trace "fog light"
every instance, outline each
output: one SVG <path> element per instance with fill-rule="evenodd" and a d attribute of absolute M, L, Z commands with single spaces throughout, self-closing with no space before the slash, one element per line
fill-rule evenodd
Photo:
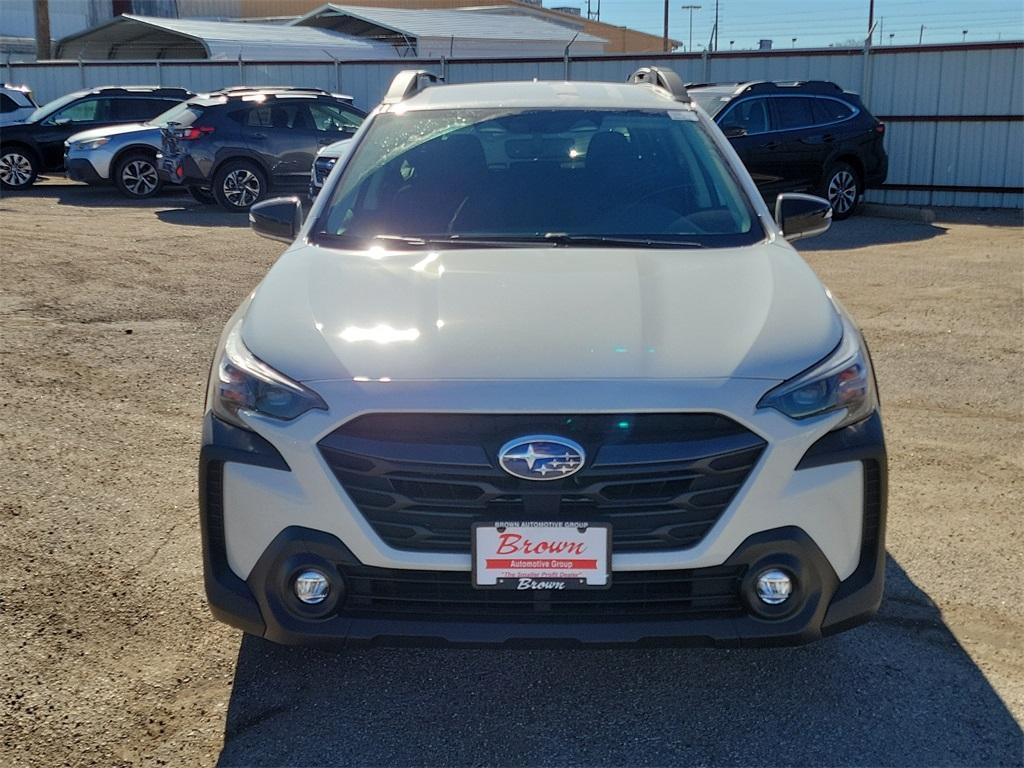
<path fill-rule="evenodd" d="M 770 605 L 777 605 L 786 601 L 792 593 L 792 579 L 788 574 L 778 569 L 771 569 L 763 572 L 757 577 L 756 588 L 757 596 L 764 603 Z"/>
<path fill-rule="evenodd" d="M 300 601 L 309 605 L 315 605 L 321 603 L 327 598 L 330 591 L 330 584 L 327 576 L 318 570 L 311 569 L 302 572 L 296 578 L 294 584 L 295 594 Z"/>

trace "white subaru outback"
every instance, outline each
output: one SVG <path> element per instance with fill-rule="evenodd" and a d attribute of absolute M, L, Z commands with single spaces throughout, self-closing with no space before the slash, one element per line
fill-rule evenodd
<path fill-rule="evenodd" d="M 853 322 L 787 241 L 827 230 L 831 213 L 826 201 L 803 195 L 780 195 L 773 218 L 727 141 L 668 70 L 644 69 L 624 83 L 531 82 L 443 85 L 424 72 L 401 73 L 333 171 L 305 221 L 297 198 L 269 200 L 251 209 L 253 229 L 291 245 L 227 324 L 209 383 L 200 466 L 201 517 L 207 594 L 215 616 L 248 632 L 287 644 L 395 643 L 516 644 L 802 643 L 862 623 L 876 611 L 883 592 L 886 456 L 869 351 Z"/>

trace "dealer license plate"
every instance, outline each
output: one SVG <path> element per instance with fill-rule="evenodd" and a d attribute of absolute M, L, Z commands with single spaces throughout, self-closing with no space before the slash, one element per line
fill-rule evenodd
<path fill-rule="evenodd" d="M 559 590 L 589 588 L 605 588 L 610 585 L 611 527 L 607 524 L 590 524 L 583 522 L 528 522 L 477 523 L 473 526 L 472 551 L 472 582 L 475 587 L 521 590 Z"/>

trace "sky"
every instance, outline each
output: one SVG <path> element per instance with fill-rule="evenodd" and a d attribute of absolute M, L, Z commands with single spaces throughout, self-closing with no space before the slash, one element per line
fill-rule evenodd
<path fill-rule="evenodd" d="M 774 48 L 793 48 L 792 38 L 797 37 L 795 47 L 825 47 L 857 39 L 862 41 L 866 34 L 869 0 L 719 0 L 719 50 L 727 50 L 732 39 L 736 49 L 756 47 L 760 38 L 774 39 Z M 891 43 L 898 45 L 917 44 L 922 23 L 924 43 L 954 42 L 963 39 L 962 30 L 967 29 L 967 41 L 1024 39 L 1024 0 L 875 0 L 875 16 L 881 37 L 876 32 L 875 45 Z M 601 20 L 661 35 L 663 26 L 663 0 L 601 0 Z M 715 0 L 670 0 L 670 36 L 687 44 L 689 40 L 689 12 L 680 9 L 683 4 L 700 4 L 702 9 L 693 13 L 693 46 L 696 51 L 709 40 L 714 20 Z M 579 5 L 586 14 L 587 0 L 545 0 L 547 6 Z M 596 10 L 598 0 L 590 0 L 592 9 Z"/>

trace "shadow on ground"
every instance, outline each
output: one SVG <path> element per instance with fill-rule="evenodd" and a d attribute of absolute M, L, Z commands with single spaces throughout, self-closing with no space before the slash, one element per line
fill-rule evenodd
<path fill-rule="evenodd" d="M 246 635 L 241 645 L 219 765 L 453 765 L 655 766 L 660 765 L 1020 765 L 1023 734 L 1002 701 L 945 625 L 937 608 L 894 562 L 888 562 L 887 603 L 872 624 L 803 648 L 760 650 L 592 650 L 584 651 L 379 649 L 324 653 L 278 646 Z"/>
<path fill-rule="evenodd" d="M 137 200 L 126 198 L 111 185 L 93 186 L 66 181 L 62 179 L 52 179 L 20 192 L 4 192 L 4 196 L 24 196 L 54 201 L 58 204 L 84 208 L 106 208 L 151 209 L 160 221 L 176 225 L 222 227 L 248 227 L 248 218 L 245 214 L 229 213 L 215 204 L 202 204 L 194 200 L 187 191 L 170 185 L 152 198 Z M 0 199 L 0 211 L 5 209 Z"/>
<path fill-rule="evenodd" d="M 249 226 L 248 216 L 244 213 L 232 213 L 224 210 L 215 205 L 204 205 L 197 203 L 191 202 L 184 207 L 159 210 L 155 213 L 157 217 L 162 222 L 175 225 L 244 228 Z"/>
<path fill-rule="evenodd" d="M 830 251 L 861 248 L 879 245 L 905 243 L 921 241 L 945 235 L 946 229 L 940 223 L 928 224 L 919 222 L 869 216 L 856 215 L 846 220 L 834 222 L 830 230 L 823 235 L 798 241 L 794 245 L 800 252 Z"/>

